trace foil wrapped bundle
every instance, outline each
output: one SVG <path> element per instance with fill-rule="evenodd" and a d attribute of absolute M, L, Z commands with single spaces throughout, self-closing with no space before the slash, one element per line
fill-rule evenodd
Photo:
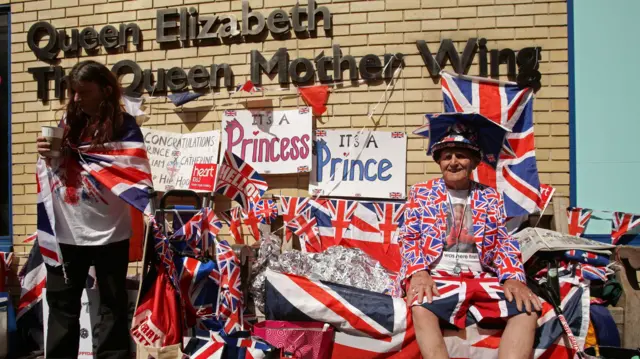
<path fill-rule="evenodd" d="M 269 263 L 277 261 L 281 253 L 281 248 L 282 242 L 280 238 L 273 234 L 265 233 L 261 233 L 261 238 L 258 256 L 254 263 L 251 270 L 252 275 L 251 286 L 249 289 L 250 295 L 253 298 L 254 304 L 261 312 L 264 312 L 265 274 L 265 271 L 268 267 Z"/>
<path fill-rule="evenodd" d="M 271 243 L 262 243 L 258 260 L 255 267 L 256 275 L 252 285 L 251 291 L 256 307 L 264 312 L 264 301 L 265 279 L 264 270 L 268 268 L 276 271 L 303 276 L 313 280 L 319 280 L 346 285 L 379 293 L 388 293 L 394 285 L 387 270 L 376 261 L 359 249 L 334 246 L 321 253 L 306 253 L 298 251 L 288 251 L 276 257 L 275 240 L 270 238 Z M 263 245 L 268 252 L 263 253 Z M 279 252 L 279 238 L 277 247 Z"/>

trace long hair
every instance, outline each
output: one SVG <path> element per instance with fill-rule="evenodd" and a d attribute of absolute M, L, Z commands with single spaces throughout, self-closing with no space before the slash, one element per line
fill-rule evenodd
<path fill-rule="evenodd" d="M 69 101 L 66 108 L 66 117 L 65 136 L 63 142 L 64 147 L 79 145 L 83 133 L 86 129 L 90 132 L 85 132 L 85 136 L 89 135 L 91 139 L 91 148 L 95 148 L 113 140 L 118 135 L 123 123 L 123 111 L 120 105 L 122 92 L 117 78 L 106 66 L 91 60 L 87 60 L 78 63 L 71 70 L 66 80 L 69 93 Z M 75 101 L 74 85 L 79 82 L 91 82 L 97 84 L 99 88 L 103 90 L 103 99 L 99 106 L 97 121 L 89 121 L 90 117 L 82 111 L 80 107 Z M 109 87 L 111 91 L 105 91 Z"/>

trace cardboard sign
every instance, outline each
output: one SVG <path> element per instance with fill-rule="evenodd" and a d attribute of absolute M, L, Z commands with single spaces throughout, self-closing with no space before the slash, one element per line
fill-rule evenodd
<path fill-rule="evenodd" d="M 217 164 L 194 164 L 190 182 L 189 189 L 196 191 L 213 192 L 215 185 L 215 181 L 217 173 Z"/>
<path fill-rule="evenodd" d="M 218 152 L 220 135 L 220 131 L 212 131 L 184 134 L 141 128 L 150 162 L 154 187 L 156 191 L 164 192 L 171 189 L 192 189 L 198 191 L 210 192 L 205 189 L 191 188 L 190 186 L 195 164 L 216 164 L 218 160 Z"/>
<path fill-rule="evenodd" d="M 276 174 L 310 172 L 312 161 L 312 116 L 309 107 L 304 107 L 299 109 L 283 111 L 261 110 L 226 110 L 223 117 L 222 148 L 230 151 L 248 163 L 260 173 L 271 173 Z"/>
<path fill-rule="evenodd" d="M 314 195 L 400 199 L 406 197 L 406 162 L 407 140 L 404 132 L 386 132 L 365 130 L 361 132 L 354 130 L 316 130 L 315 137 L 315 149 L 313 159 L 314 164 L 310 179 L 309 192 Z"/>
<path fill-rule="evenodd" d="M 98 289 L 84 289 L 81 297 L 82 309 L 80 315 L 80 342 L 79 346 L 78 359 L 94 359 L 94 349 L 97 345 L 98 335 L 100 328 L 101 316 L 99 310 L 99 306 L 100 302 Z M 46 298 L 46 289 L 43 289 L 43 315 L 45 346 L 47 337 L 49 308 Z M 129 326 L 133 317 L 138 290 L 128 290 Z M 131 349 L 132 355 L 136 350 L 136 346 L 132 338 L 131 340 Z"/>

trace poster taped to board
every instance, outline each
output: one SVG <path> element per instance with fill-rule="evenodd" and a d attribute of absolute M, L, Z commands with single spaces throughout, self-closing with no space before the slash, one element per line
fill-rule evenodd
<path fill-rule="evenodd" d="M 276 174 L 310 172 L 312 161 L 312 116 L 309 107 L 304 107 L 294 110 L 279 111 L 267 110 L 225 110 L 222 125 L 222 148 L 230 151 L 248 163 L 259 173 Z"/>
<path fill-rule="evenodd" d="M 316 130 L 314 139 L 315 145 L 315 152 L 313 158 L 313 168 L 310 179 L 309 192 L 313 195 L 363 197 L 372 198 L 401 199 L 406 197 L 406 163 L 407 141 L 405 132 L 390 132 L 363 130 L 362 132 L 355 130 Z"/>
<path fill-rule="evenodd" d="M 199 172 L 194 170 L 194 164 L 217 164 L 218 158 L 220 135 L 220 131 L 210 131 L 184 134 L 141 128 L 144 138 L 151 166 L 154 189 L 161 192 L 173 189 L 190 189 L 201 192 L 210 192 L 209 187 L 190 186 L 192 175 Z"/>

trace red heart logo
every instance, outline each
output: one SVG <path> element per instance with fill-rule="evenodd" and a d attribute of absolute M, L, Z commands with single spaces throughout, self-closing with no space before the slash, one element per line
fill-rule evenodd
<path fill-rule="evenodd" d="M 253 135 L 255 136 L 259 134 L 259 131 L 253 131 Z"/>
<path fill-rule="evenodd" d="M 342 154 L 346 157 L 349 156 L 349 152 L 345 152 Z"/>

